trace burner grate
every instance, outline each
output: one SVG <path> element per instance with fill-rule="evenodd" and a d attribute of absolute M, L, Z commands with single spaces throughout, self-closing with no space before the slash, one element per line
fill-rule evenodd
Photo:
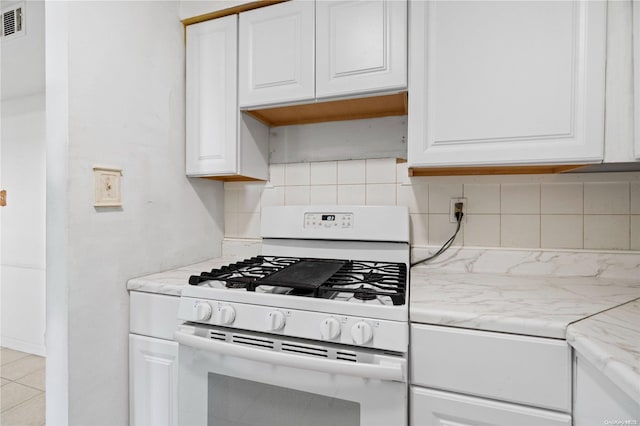
<path fill-rule="evenodd" d="M 333 298 L 339 295 L 349 295 L 359 301 L 368 301 L 387 297 L 393 305 L 405 305 L 406 295 L 407 269 L 404 263 L 344 260 L 265 256 L 257 256 L 190 277 L 189 284 L 199 285 L 207 281 L 222 281 L 229 288 L 253 291 L 262 286 L 287 290 L 285 294 L 325 298 Z"/>

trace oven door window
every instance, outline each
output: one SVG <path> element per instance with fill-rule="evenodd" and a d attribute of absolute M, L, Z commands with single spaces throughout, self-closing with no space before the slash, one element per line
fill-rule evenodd
<path fill-rule="evenodd" d="M 353 402 L 321 395 L 217 374 L 208 373 L 208 426 L 324 426 L 329 425 L 360 426 L 360 404 Z"/>

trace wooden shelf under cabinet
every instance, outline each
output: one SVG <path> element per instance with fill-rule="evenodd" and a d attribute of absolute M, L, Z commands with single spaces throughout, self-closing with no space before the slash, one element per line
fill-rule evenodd
<path fill-rule="evenodd" d="M 408 111 L 407 104 L 407 91 L 401 93 L 341 100 L 325 101 L 293 105 L 243 111 L 271 127 L 317 123 L 323 122 L 373 118 L 392 116 L 407 115 Z"/>
<path fill-rule="evenodd" d="M 439 167 L 409 168 L 409 176 L 413 177 L 424 176 L 454 176 L 477 175 L 499 175 L 522 174 L 554 174 L 572 171 L 586 166 L 582 164 L 564 165 L 555 165 L 523 165 L 501 166 L 479 166 Z"/>

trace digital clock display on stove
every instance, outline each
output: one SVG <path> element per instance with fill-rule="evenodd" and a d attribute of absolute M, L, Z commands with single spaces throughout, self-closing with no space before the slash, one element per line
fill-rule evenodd
<path fill-rule="evenodd" d="M 336 216 L 334 215 L 322 215 L 321 220 L 324 221 L 334 221 L 336 220 Z"/>

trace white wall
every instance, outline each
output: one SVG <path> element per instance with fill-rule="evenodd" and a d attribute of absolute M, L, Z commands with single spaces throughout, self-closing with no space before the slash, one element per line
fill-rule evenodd
<path fill-rule="evenodd" d="M 47 286 L 47 424 L 119 425 L 128 423 L 128 350 L 127 343 L 129 301 L 125 282 L 130 278 L 220 255 L 223 219 L 221 182 L 185 178 L 184 166 L 184 43 L 177 2 L 55 2 L 47 3 L 47 132 L 49 148 L 47 160 Z M 97 164 L 122 167 L 123 208 L 94 208 L 92 167 Z"/>
<path fill-rule="evenodd" d="M 0 244 L 2 248 L 0 259 L 1 332 L 0 345 L 40 355 L 45 355 L 45 121 L 44 88 L 44 3 L 40 1 L 25 2 L 25 35 L 2 42 L 2 82 L 1 87 L 2 109 L 2 128 L 0 146 L 0 186 L 8 192 L 8 205 L 3 208 L 0 223 Z M 8 7 L 16 2 L 2 2 L 2 8 Z"/>

